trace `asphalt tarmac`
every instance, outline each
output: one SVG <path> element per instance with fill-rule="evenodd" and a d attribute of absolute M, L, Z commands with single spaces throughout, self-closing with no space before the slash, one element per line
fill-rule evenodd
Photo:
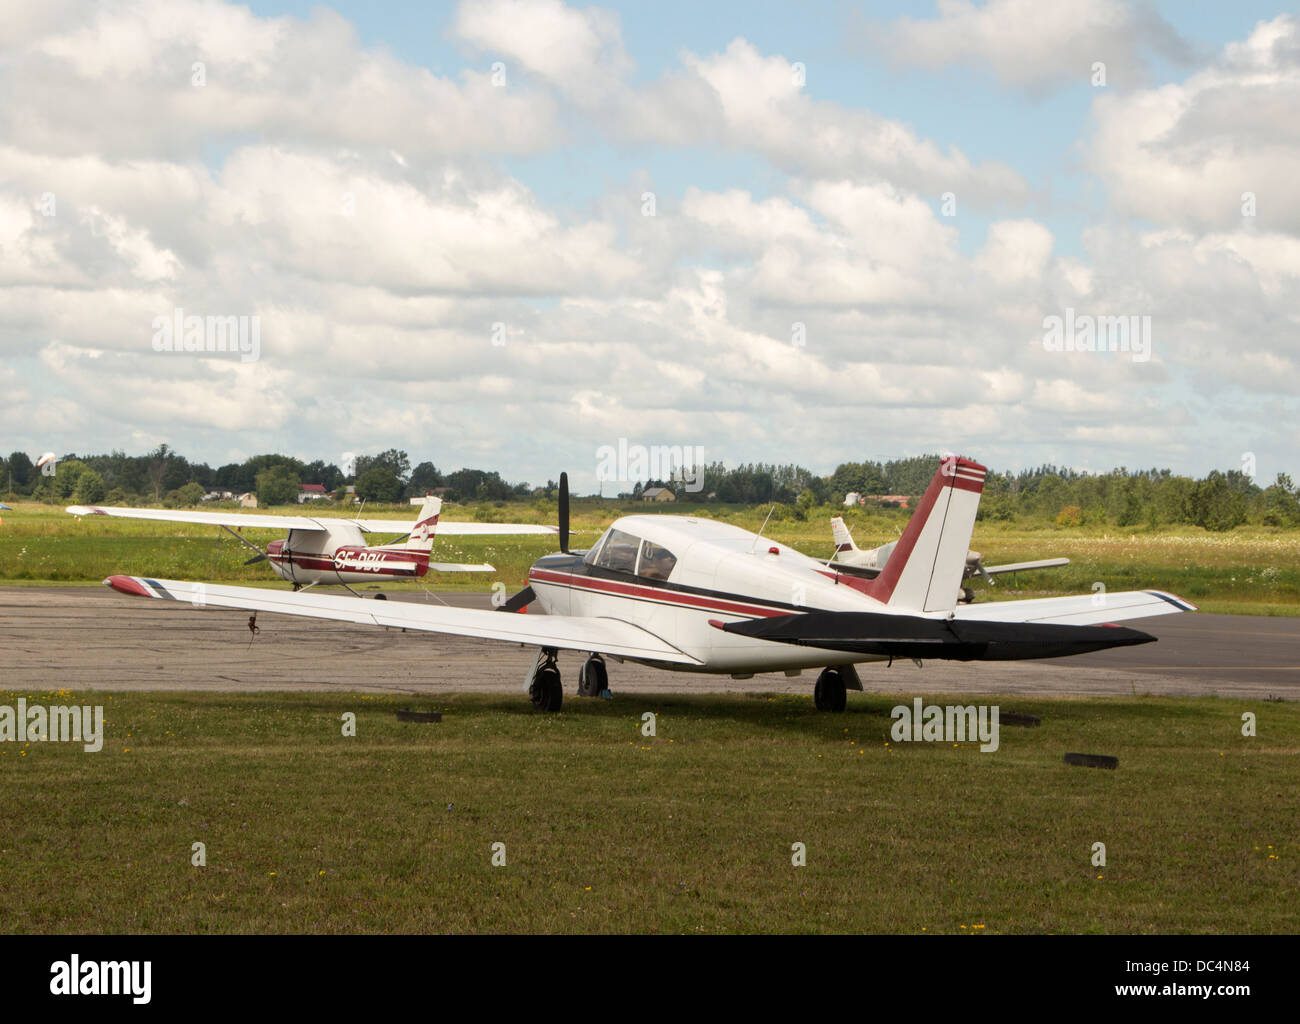
<path fill-rule="evenodd" d="M 3 689 L 37 691 L 53 689 L 262 691 L 339 689 L 395 693 L 508 692 L 524 698 L 523 680 L 537 649 L 492 641 L 261 614 L 256 637 L 247 629 L 248 613 L 129 597 L 100 586 L 0 588 L 0 676 Z M 893 694 L 933 693 L 1119 695 L 1168 694 L 1300 699 L 1300 619 L 1186 613 L 1124 623 L 1159 637 L 1157 643 L 1047 661 L 988 663 L 927 662 L 919 668 L 907 660 L 858 666 L 866 691 Z M 637 665 L 609 663 L 610 688 L 615 693 L 764 692 L 811 692 L 815 670 L 794 678 L 778 673 L 748 679 L 661 671 Z M 405 593 L 391 595 L 398 600 L 442 600 L 457 606 L 490 608 L 489 595 Z M 560 652 L 560 665 L 568 694 L 575 691 L 581 654 Z"/>

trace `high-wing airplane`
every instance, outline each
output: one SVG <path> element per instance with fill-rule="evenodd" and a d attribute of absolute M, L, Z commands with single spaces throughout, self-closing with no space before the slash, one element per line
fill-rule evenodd
<path fill-rule="evenodd" d="M 341 585 L 351 590 L 349 584 L 420 579 L 431 569 L 441 572 L 492 572 L 493 565 L 430 562 L 434 535 L 489 535 L 554 534 L 557 528 L 544 525 L 440 522 L 442 499 L 427 496 L 414 522 L 378 519 L 353 519 L 255 514 L 194 512 L 158 509 L 70 506 L 65 511 L 76 516 L 92 515 L 216 525 L 259 553 L 245 565 L 266 559 L 277 574 L 293 584 L 294 591 L 320 584 Z M 264 553 L 232 529 L 242 527 L 289 530 L 286 538 L 269 543 Z M 363 534 L 402 534 L 398 541 L 367 547 Z"/>
<path fill-rule="evenodd" d="M 835 547 L 833 558 L 838 563 L 860 570 L 865 578 L 875 578 L 883 569 L 899 542 L 890 542 L 873 549 L 859 549 L 842 517 L 837 515 L 830 519 Z M 962 581 L 979 574 L 990 584 L 994 585 L 993 575 L 1068 565 L 1070 559 L 1062 557 L 989 566 L 984 566 L 979 552 L 967 551 Z M 972 589 L 962 586 L 959 601 L 964 604 L 973 601 L 975 596 Z"/>
<path fill-rule="evenodd" d="M 868 580 L 730 524 L 679 515 L 631 515 L 616 520 L 589 551 L 568 551 L 567 479 L 561 475 L 560 554 L 542 557 L 530 569 L 528 586 L 495 611 L 399 602 L 378 603 L 350 597 L 290 593 L 113 575 L 104 582 L 122 593 L 153 598 L 485 638 L 539 647 L 539 655 L 524 681 L 536 709 L 558 711 L 563 695 L 556 654 L 563 649 L 587 654 L 579 675 L 578 694 L 599 695 L 607 686 L 606 657 L 672 670 L 749 677 L 754 674 L 820 668 L 813 693 L 820 710 L 843 711 L 846 689 L 862 689 L 854 664 L 895 659 L 1005 660 L 1056 657 L 1155 640 L 1148 634 L 1113 624 L 1118 621 L 1196 609 L 1173 595 L 1153 590 L 967 605 L 956 603 L 986 469 L 972 460 L 951 458 L 940 467 L 881 573 Z M 535 600 L 547 615 L 513 615 Z"/>

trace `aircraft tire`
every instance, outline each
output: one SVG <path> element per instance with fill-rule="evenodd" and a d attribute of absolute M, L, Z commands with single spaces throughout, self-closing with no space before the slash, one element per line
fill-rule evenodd
<path fill-rule="evenodd" d="M 561 709 L 563 698 L 563 691 L 560 673 L 556 668 L 548 666 L 538 670 L 528 693 L 535 709 L 544 712 L 555 712 Z"/>
<path fill-rule="evenodd" d="M 816 707 L 819 711 L 842 712 L 846 709 L 846 690 L 842 675 L 837 669 L 827 668 L 820 673 L 815 684 L 814 701 Z"/>
<path fill-rule="evenodd" d="M 602 659 L 591 657 L 584 662 L 579 676 L 578 696 L 599 697 L 608 687 L 608 680 L 607 667 Z"/>

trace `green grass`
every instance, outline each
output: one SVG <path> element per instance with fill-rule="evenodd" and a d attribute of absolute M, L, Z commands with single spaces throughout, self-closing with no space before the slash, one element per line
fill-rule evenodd
<path fill-rule="evenodd" d="M 1055 556 L 1071 558 L 1069 567 L 1003 576 L 991 589 L 979 578 L 972 583 L 981 599 L 992 600 L 1088 593 L 1100 582 L 1109 590 L 1160 589 L 1174 593 L 1209 611 L 1300 616 L 1300 531 L 1245 527 L 1219 535 L 1188 526 L 1134 531 L 1089 527 L 1062 529 L 977 522 L 972 543 L 989 564 Z M 243 565 L 253 552 L 215 527 L 91 517 L 79 519 L 50 506 L 27 503 L 4 515 L 0 528 L 0 584 L 31 582 L 96 582 L 113 573 L 251 584 L 278 582 L 266 564 Z M 449 537 L 435 541 L 434 560 L 492 563 L 496 573 L 430 575 L 425 585 L 439 589 L 486 590 L 498 580 L 514 591 L 526 582 L 528 567 L 539 557 L 557 549 L 553 538 L 537 537 Z M 704 516 L 758 531 L 768 507 L 710 506 L 662 506 L 578 498 L 573 505 L 573 547 L 588 547 L 617 516 L 635 511 Z M 803 520 L 769 521 L 765 533 L 815 557 L 830 557 L 829 509 L 824 507 Z M 447 520 L 555 523 L 555 509 L 535 503 L 446 507 Z M 906 510 L 849 512 L 847 518 L 861 547 L 873 546 L 895 538 L 907 520 Z M 367 507 L 367 516 L 399 518 L 414 516 L 409 506 Z M 245 529 L 246 538 L 261 549 L 282 532 Z M 309 510 L 315 515 L 345 515 L 338 507 Z"/>
<path fill-rule="evenodd" d="M 90 755 L 74 744 L 0 745 L 0 932 L 952 932 L 1294 932 L 1300 929 L 1300 708 L 1290 704 L 1215 699 L 1000 698 L 1003 708 L 1042 716 L 1041 729 L 1002 727 L 1000 750 L 889 742 L 889 709 L 904 698 L 852 695 L 845 715 L 818 714 L 804 696 L 620 697 L 612 702 L 568 698 L 560 715 L 534 714 L 523 696 L 446 696 L 414 705 L 445 710 L 441 724 L 398 723 L 392 711 L 411 699 L 344 694 L 8 693 L 0 702 L 103 703 L 108 721 L 104 751 Z M 1065 750 L 1115 754 L 1116 772 L 1065 766 Z M 1240 715 L 1258 715 L 1258 738 L 1240 736 Z M 657 738 L 638 731 L 645 711 L 659 713 Z M 1108 867 L 1090 865 L 1092 843 L 1106 843 Z M 357 714 L 357 738 L 340 735 L 344 712 Z M 206 843 L 207 867 L 190 866 L 194 842 Z M 794 842 L 807 844 L 807 867 L 790 865 Z M 506 867 L 489 864 L 494 842 L 506 843 Z"/>

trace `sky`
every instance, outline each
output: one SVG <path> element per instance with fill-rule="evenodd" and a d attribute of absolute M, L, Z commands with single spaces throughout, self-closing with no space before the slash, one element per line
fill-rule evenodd
<path fill-rule="evenodd" d="M 334 462 L 395 447 L 446 471 L 469 465 L 538 484 L 567 469 L 578 492 L 596 491 L 603 449 L 681 445 L 706 461 L 796 463 L 826 474 L 841 462 L 953 451 L 1011 471 L 1047 463 L 1094 471 L 1158 466 L 1193 475 L 1246 467 L 1263 485 L 1300 464 L 1300 18 L 1279 5 L 941 0 L 937 3 L 740 2 L 566 4 L 558 0 L 416 3 L 178 0 L 8 0 L 0 9 L 0 451 L 142 454 L 162 443 L 213 466 L 269 451 Z M 227 330 L 243 327 L 243 351 L 219 351 Z"/>

